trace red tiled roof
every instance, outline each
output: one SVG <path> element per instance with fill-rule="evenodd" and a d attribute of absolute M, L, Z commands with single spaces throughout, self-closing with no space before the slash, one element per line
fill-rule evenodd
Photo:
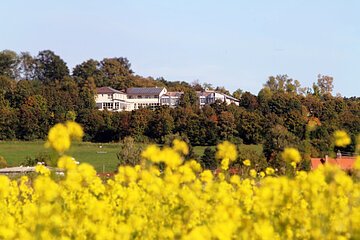
<path fill-rule="evenodd" d="M 342 157 L 340 158 L 328 158 L 327 161 L 328 164 L 338 165 L 341 169 L 346 170 L 350 170 L 352 169 L 356 158 L 354 157 Z M 320 160 L 322 159 L 320 158 L 311 158 L 311 167 L 313 170 L 317 168 L 322 164 Z M 321 158 L 324 160 L 325 161 L 325 158 Z M 325 164 L 327 163 L 323 163 Z"/>

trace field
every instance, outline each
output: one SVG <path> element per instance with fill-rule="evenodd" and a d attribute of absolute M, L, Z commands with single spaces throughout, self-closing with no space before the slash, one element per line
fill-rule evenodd
<path fill-rule="evenodd" d="M 94 166 L 97 172 L 115 172 L 118 162 L 116 155 L 119 150 L 119 143 L 106 143 L 102 144 L 98 143 L 80 142 L 82 143 L 73 143 L 68 155 L 73 156 L 77 161 L 89 163 Z M 47 154 L 55 158 L 56 158 L 56 153 L 51 150 L 44 147 L 44 141 L 31 141 L 27 142 L 23 141 L 2 141 L 0 144 L 0 156 L 2 156 L 6 159 L 9 166 L 19 166 L 28 157 L 34 158 L 42 154 Z M 206 147 L 202 146 L 194 146 L 194 151 L 197 156 L 202 156 L 203 152 Z M 261 152 L 261 147 L 256 145 L 241 145 L 240 148 L 249 149 L 254 149 Z"/>

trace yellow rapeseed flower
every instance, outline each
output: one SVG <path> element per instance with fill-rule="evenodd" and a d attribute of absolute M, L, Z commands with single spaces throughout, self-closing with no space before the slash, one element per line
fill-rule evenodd
<path fill-rule="evenodd" d="M 249 172 L 250 176 L 254 178 L 258 177 L 257 176 L 257 173 L 255 169 L 251 169 Z"/>
<path fill-rule="evenodd" d="M 237 157 L 237 153 L 236 146 L 233 144 L 227 141 L 225 141 L 217 145 L 217 149 L 216 156 L 217 159 L 228 159 L 228 161 L 235 161 Z"/>
<path fill-rule="evenodd" d="M 178 139 L 174 139 L 173 144 L 173 148 L 174 150 L 183 154 L 186 155 L 189 153 L 189 149 L 187 144 L 185 144 L 187 143 Z"/>
<path fill-rule="evenodd" d="M 221 167 L 223 170 L 227 170 L 229 167 L 229 158 L 226 158 L 222 159 L 221 163 Z"/>
<path fill-rule="evenodd" d="M 36 164 L 35 171 L 36 172 L 40 174 L 45 176 L 49 176 L 50 174 L 50 170 L 46 167 L 43 165 L 38 164 L 37 166 Z"/>
<path fill-rule="evenodd" d="M 273 168 L 269 167 L 268 166 L 265 170 L 266 174 L 268 175 L 272 175 L 276 172 L 275 171 Z"/>
<path fill-rule="evenodd" d="M 281 155 L 283 160 L 289 163 L 293 162 L 297 163 L 301 161 L 301 156 L 298 150 L 294 148 L 285 148 Z"/>
<path fill-rule="evenodd" d="M 78 140 L 81 140 L 83 138 L 84 134 L 82 127 L 77 123 L 72 121 L 67 121 L 66 123 L 66 127 L 67 127 L 71 138 Z"/>
<path fill-rule="evenodd" d="M 213 175 L 210 170 L 204 170 L 200 175 L 202 181 L 207 182 L 208 182 L 212 181 L 213 177 Z"/>
<path fill-rule="evenodd" d="M 71 157 L 65 155 L 60 157 L 57 164 L 58 168 L 67 170 L 71 170 L 76 168 L 77 166 L 75 160 Z"/>
<path fill-rule="evenodd" d="M 335 140 L 335 145 L 339 147 L 345 147 L 351 143 L 351 139 L 347 133 L 345 131 L 341 130 L 336 130 L 333 135 Z"/>
<path fill-rule="evenodd" d="M 247 159 L 243 161 L 243 164 L 246 166 L 251 166 L 251 161 L 248 159 Z"/>
<path fill-rule="evenodd" d="M 63 153 L 70 148 L 71 141 L 70 138 L 70 134 L 67 127 L 64 124 L 58 123 L 51 128 L 48 135 L 48 139 L 46 143 L 45 144 L 46 147 L 50 147 L 54 149 L 56 151 L 60 153 Z"/>
<path fill-rule="evenodd" d="M 150 160 L 152 162 L 156 163 L 160 162 L 161 158 L 160 154 L 161 152 L 160 148 L 154 144 L 150 144 L 141 154 L 141 157 Z"/>

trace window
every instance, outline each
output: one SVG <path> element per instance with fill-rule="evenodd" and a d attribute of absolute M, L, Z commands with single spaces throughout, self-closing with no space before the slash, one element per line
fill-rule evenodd
<path fill-rule="evenodd" d="M 105 109 L 113 109 L 113 103 L 104 103 L 103 105 Z"/>
<path fill-rule="evenodd" d="M 98 109 L 102 109 L 102 103 L 96 103 L 97 110 Z"/>
<path fill-rule="evenodd" d="M 112 94 L 108 94 L 108 99 L 113 99 L 113 95 Z"/>

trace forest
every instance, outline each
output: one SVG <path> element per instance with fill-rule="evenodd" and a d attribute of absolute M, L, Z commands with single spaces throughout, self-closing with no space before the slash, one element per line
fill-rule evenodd
<path fill-rule="evenodd" d="M 225 140 L 235 143 L 254 144 L 262 144 L 265 158 L 270 162 L 276 160 L 279 154 L 286 146 L 297 147 L 305 158 L 322 156 L 339 149 L 333 145 L 332 133 L 338 129 L 343 129 L 350 133 L 353 140 L 360 132 L 360 99 L 356 97 L 347 98 L 333 92 L 334 79 L 330 76 L 319 74 L 311 87 L 302 87 L 300 82 L 284 74 L 272 76 L 264 80 L 263 88 L 256 95 L 239 89 L 231 94 L 223 86 L 215 87 L 208 83 L 201 84 L 197 81 L 190 83 L 183 81 L 169 81 L 163 78 L 144 77 L 135 74 L 128 59 L 124 57 L 106 58 L 99 60 L 89 59 L 77 65 L 70 71 L 65 61 L 51 50 L 40 51 L 36 57 L 27 52 L 16 53 L 10 50 L 2 50 L 0 54 L 0 140 L 27 140 L 45 139 L 48 131 L 54 124 L 68 120 L 73 120 L 81 124 L 85 132 L 84 140 L 94 142 L 117 142 L 131 136 L 137 142 L 163 144 L 168 137 L 178 136 L 193 146 L 213 146 Z M 110 86 L 116 89 L 124 89 L 130 87 L 165 87 L 170 91 L 185 91 L 178 108 L 160 107 L 154 111 L 149 109 L 142 109 L 130 112 L 118 112 L 98 111 L 95 107 L 94 97 L 96 93 L 96 87 Z M 195 91 L 208 88 L 234 96 L 240 100 L 240 106 L 228 105 L 218 102 L 199 109 Z M 356 149 L 353 144 L 339 150 L 351 153 Z"/>

